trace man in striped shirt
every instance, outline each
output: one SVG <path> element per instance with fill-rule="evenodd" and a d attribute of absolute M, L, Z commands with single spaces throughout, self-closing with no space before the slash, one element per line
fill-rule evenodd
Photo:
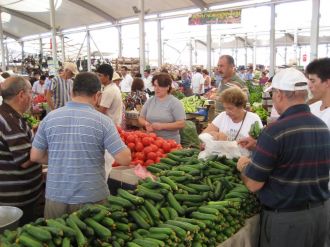
<path fill-rule="evenodd" d="M 49 90 L 47 90 L 47 96 L 46 94 L 47 102 L 48 104 L 51 110 L 52 110 L 56 109 L 65 105 L 65 103 L 71 100 L 72 86 L 73 82 L 72 79 L 76 74 L 77 76 L 78 72 L 76 64 L 67 62 L 69 63 L 65 63 L 64 68 L 62 73 L 52 79 Z"/>
<path fill-rule="evenodd" d="M 307 89 L 307 78 L 298 70 L 291 68 L 282 70 L 275 75 L 271 86 L 266 91 L 272 90 L 272 97 L 274 106 L 280 115 L 277 121 L 267 126 L 259 136 L 256 147 L 251 160 L 242 156 L 237 163 L 237 168 L 242 174 L 242 180 L 251 191 L 257 192 L 263 208 L 261 216 L 260 247 L 299 246 L 324 246 L 326 237 L 329 230 L 327 225 L 328 221 L 327 205 L 330 194 L 328 188 L 330 160 L 330 133 L 325 123 L 311 113 L 309 107 L 305 103 L 308 94 Z"/>
<path fill-rule="evenodd" d="M 48 163 L 48 169 L 46 187 L 45 218 L 52 218 L 58 217 L 65 213 L 70 213 L 78 209 L 87 203 L 95 203 L 103 201 L 110 194 L 105 177 L 105 164 L 104 155 L 105 149 L 113 156 L 116 162 L 122 165 L 128 165 L 131 160 L 131 154 L 129 150 L 122 141 L 112 120 L 105 115 L 95 110 L 94 108 L 99 99 L 100 95 L 101 84 L 96 74 L 85 72 L 77 75 L 73 84 L 73 88 L 72 101 L 68 102 L 65 106 L 49 113 L 43 120 L 39 127 L 33 142 L 33 146 L 31 152 L 31 160 L 41 163 Z"/>
<path fill-rule="evenodd" d="M 34 207 L 41 194 L 42 182 L 42 173 L 40 165 L 30 161 L 30 153 L 32 138 L 32 133 L 22 115 L 31 107 L 32 91 L 30 82 L 21 77 L 10 77 L 1 84 L 1 94 L 4 101 L 0 108 L 0 205 L 5 206 L 15 206 L 21 208 L 24 214 L 19 223 L 24 224 L 34 220 Z"/>

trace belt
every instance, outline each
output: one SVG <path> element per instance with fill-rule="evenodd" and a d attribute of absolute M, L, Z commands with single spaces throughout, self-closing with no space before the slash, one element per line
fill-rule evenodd
<path fill-rule="evenodd" d="M 265 205 L 262 206 L 263 209 L 267 211 L 278 212 L 278 213 L 283 212 L 295 212 L 299 211 L 306 210 L 324 205 L 325 201 L 320 201 L 318 202 L 311 202 L 305 203 L 301 205 L 295 207 L 285 208 L 281 208 L 277 209 L 269 207 Z"/>

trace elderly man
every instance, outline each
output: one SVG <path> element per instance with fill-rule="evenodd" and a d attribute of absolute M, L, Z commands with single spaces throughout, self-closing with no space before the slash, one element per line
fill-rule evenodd
<path fill-rule="evenodd" d="M 32 138 L 32 133 L 28 125 L 21 115 L 31 107 L 32 94 L 30 82 L 21 77 L 12 76 L 5 80 L 1 85 L 1 94 L 4 101 L 0 108 L 0 205 L 15 206 L 21 208 L 24 214 L 20 224 L 24 224 L 34 220 L 34 209 L 37 201 L 41 194 L 42 182 L 42 177 L 41 166 L 30 161 L 30 153 Z"/>
<path fill-rule="evenodd" d="M 326 237 L 329 230 L 327 225 L 328 217 L 326 205 L 330 196 L 328 188 L 330 160 L 330 133 L 325 123 L 311 113 L 309 107 L 305 103 L 307 96 L 307 80 L 303 73 L 295 69 L 291 68 L 282 70 L 275 75 L 271 86 L 266 91 L 272 90 L 272 97 L 274 106 L 280 115 L 277 121 L 265 128 L 259 137 L 256 148 L 251 160 L 242 156 L 237 163 L 237 168 L 242 174 L 242 180 L 251 191 L 258 193 L 260 201 L 263 207 L 261 220 L 260 247 L 297 246 L 324 246 Z"/>
<path fill-rule="evenodd" d="M 235 63 L 233 57 L 229 55 L 221 55 L 218 61 L 218 72 L 222 79 L 221 78 L 220 84 L 217 90 L 217 94 L 215 108 L 216 113 L 221 113 L 224 109 L 221 103 L 218 99 L 221 92 L 230 87 L 236 86 L 240 88 L 245 92 L 248 93 L 248 90 L 246 84 L 239 76 L 236 72 L 235 69 Z"/>
<path fill-rule="evenodd" d="M 70 213 L 80 208 L 87 203 L 95 203 L 104 201 L 109 194 L 109 190 L 105 178 L 104 153 L 106 149 L 114 158 L 116 162 L 122 165 L 128 165 L 131 160 L 131 154 L 129 150 L 122 141 L 112 120 L 103 114 L 95 110 L 94 108 L 99 99 L 100 95 L 101 84 L 97 76 L 92 73 L 85 72 L 77 75 L 73 84 L 73 88 L 72 101 L 68 102 L 65 106 L 50 113 L 44 118 L 36 134 L 31 152 L 31 160 L 41 163 L 48 163 L 48 170 L 46 186 L 45 218 L 51 218 L 58 217 L 66 213 Z"/>
<path fill-rule="evenodd" d="M 46 96 L 47 98 L 47 102 L 51 110 L 53 110 L 63 106 L 69 101 L 71 100 L 72 86 L 73 82 L 72 79 L 76 74 L 77 76 L 78 72 L 76 64 L 72 63 L 65 63 L 64 68 L 62 73 L 52 79 L 51 84 Z"/>

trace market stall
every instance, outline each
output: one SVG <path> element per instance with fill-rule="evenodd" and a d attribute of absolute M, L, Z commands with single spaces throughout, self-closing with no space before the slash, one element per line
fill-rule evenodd
<path fill-rule="evenodd" d="M 110 195 L 104 205 L 94 204 L 88 205 L 70 215 L 64 215 L 60 218 L 46 220 L 42 218 L 13 231 L 6 230 L 0 238 L 2 246 L 11 246 L 15 243 L 25 246 L 135 246 L 235 246 L 231 244 L 242 243 L 237 246 L 254 246 L 257 234 L 258 216 L 252 217 L 259 212 L 259 205 L 256 198 L 241 182 L 236 167 L 236 159 L 229 159 L 225 157 L 211 156 L 204 160 L 198 160 L 199 149 L 182 149 L 177 145 L 172 151 L 165 140 L 162 144 L 162 149 L 168 148 L 168 153 L 155 158 L 150 149 L 152 144 L 149 136 L 142 132 L 131 134 L 121 132 L 121 136 L 128 141 L 128 145 L 132 150 L 134 145 L 129 145 L 131 139 L 141 139 L 146 144 L 140 152 L 147 153 L 148 159 L 154 158 L 153 162 L 147 160 L 142 164 L 146 167 L 145 174 L 146 179 L 138 179 L 132 169 L 122 169 L 122 177 L 135 176 L 135 185 L 131 190 L 117 189 L 117 195 Z M 156 137 L 154 143 L 158 142 Z M 136 158 L 137 152 L 133 156 Z"/>

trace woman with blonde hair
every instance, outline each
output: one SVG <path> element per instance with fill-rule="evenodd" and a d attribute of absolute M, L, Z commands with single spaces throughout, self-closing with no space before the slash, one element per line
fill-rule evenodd
<path fill-rule="evenodd" d="M 260 117 L 256 114 L 245 110 L 247 102 L 247 95 L 238 87 L 234 86 L 223 91 L 220 95 L 220 101 L 224 107 L 224 111 L 219 114 L 208 126 L 203 132 L 212 135 L 215 140 L 226 140 L 231 141 L 238 140 L 244 137 L 248 137 L 250 128 L 253 123 L 258 122 L 260 127 L 262 127 L 262 123 Z"/>

